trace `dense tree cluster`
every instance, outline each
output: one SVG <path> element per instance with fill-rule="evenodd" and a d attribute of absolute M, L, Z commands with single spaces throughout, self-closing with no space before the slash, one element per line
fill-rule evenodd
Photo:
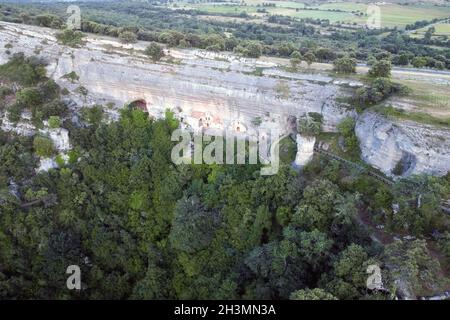
<path fill-rule="evenodd" d="M 339 58 L 335 60 L 334 60 L 333 64 L 334 66 L 333 70 L 339 73 L 348 74 L 355 73 L 356 71 L 356 63 L 357 63 L 356 59 L 345 56 L 346 57 Z"/>
<path fill-rule="evenodd" d="M 365 108 L 377 104 L 381 102 L 389 97 L 394 94 L 404 95 L 410 92 L 409 88 L 401 84 L 393 82 L 388 78 L 379 77 L 369 81 L 367 85 L 361 88 L 357 89 L 352 99 L 352 103 L 356 106 L 360 108 Z"/>
<path fill-rule="evenodd" d="M 73 47 L 77 47 L 83 44 L 83 40 L 82 40 L 84 36 L 82 32 L 70 29 L 66 29 L 56 34 L 56 37 L 60 43 Z"/>
<path fill-rule="evenodd" d="M 149 46 L 147 46 L 144 52 L 147 56 L 148 56 L 154 61 L 159 61 L 165 55 L 162 47 L 156 43 L 152 42 Z"/>
<path fill-rule="evenodd" d="M 5 84 L 0 90 L 0 103 L 12 120 L 19 121 L 23 110 L 31 110 L 33 123 L 39 127 L 47 118 L 52 127 L 63 126 L 69 130 L 72 147 L 68 162 L 57 160 L 58 168 L 36 174 L 38 156 L 52 156 L 54 148 L 50 140 L 43 136 L 23 137 L 0 131 L 0 298 L 183 299 L 349 299 L 390 298 L 370 291 L 366 287 L 368 266 L 375 264 L 382 268 L 385 288 L 394 294 L 396 282 L 414 293 L 422 294 L 440 287 L 440 263 L 430 254 L 425 240 L 403 241 L 381 244 L 371 240 L 371 230 L 361 222 L 364 214 L 385 225 L 386 232 L 397 232 L 438 239 L 438 247 L 448 258 L 447 218 L 440 209 L 441 200 L 450 192 L 449 177 L 437 178 L 422 176 L 400 180 L 390 187 L 361 172 L 317 155 L 300 173 L 283 164 L 275 176 L 260 176 L 260 165 L 173 165 L 170 155 L 174 144 L 170 139 L 172 131 L 178 127 L 178 121 L 168 111 L 165 120 L 149 119 L 147 114 L 131 106 L 124 108 L 118 122 L 104 123 L 102 106 L 84 107 L 79 115 L 84 126 L 65 118 L 67 107 L 60 100 L 61 89 L 45 76 L 45 62 L 18 53 L 5 65 L 0 66 L 0 75 Z M 110 27 L 110 16 L 97 23 L 83 22 L 84 28 L 111 35 L 135 34 L 137 38 L 166 43 L 170 46 L 198 46 L 214 50 L 234 50 L 252 58 L 268 52 L 289 57 L 295 68 L 302 59 L 309 63 L 337 59 L 335 65 L 338 72 L 353 72 L 358 52 L 341 58 L 323 45 L 297 46 L 289 43 L 286 37 L 281 42 L 269 39 L 273 28 L 244 26 L 236 27 L 233 37 L 225 38 L 218 32 L 150 31 L 143 28 L 124 27 L 119 19 Z M 406 89 L 388 79 L 393 52 L 383 50 L 374 53 L 371 76 L 366 87 L 358 89 L 352 100 L 357 106 L 368 107 Z M 356 159 L 359 153 L 353 119 L 347 118 L 337 127 L 345 146 Z M 299 132 L 306 135 L 320 135 L 322 126 L 322 114 L 310 113 L 298 120 Z M 66 290 L 66 267 L 79 264 L 82 271 L 83 289 L 79 292 Z M 23 21 L 33 19 L 44 25 L 58 25 L 55 17 L 22 16 Z M 153 43 L 145 52 L 156 61 L 162 57 L 162 48 Z M 289 94 L 281 80 L 277 89 L 282 97 Z M 356 41 L 371 39 L 373 35 L 365 34 Z M 77 92 L 86 95 L 88 90 L 80 86 Z M 417 59 L 403 52 L 407 61 Z M 76 82 L 76 75 L 67 75 Z M 142 9 L 147 15 L 154 11 Z"/>
<path fill-rule="evenodd" d="M 31 112 L 33 124 L 38 127 L 42 127 L 42 121 L 47 120 L 52 116 L 65 116 L 67 112 L 67 107 L 60 99 L 60 88 L 54 81 L 46 77 L 45 61 L 35 57 L 25 57 L 23 53 L 19 53 L 13 55 L 9 61 L 5 64 L 0 66 L 0 76 L 5 80 L 4 93 L 5 89 L 16 96 L 3 106 L 2 109 L 6 109 L 9 119 L 13 122 L 18 122 L 23 111 L 27 110 Z"/>
<path fill-rule="evenodd" d="M 368 73 L 368 76 L 374 78 L 389 78 L 391 75 L 391 62 L 388 60 L 379 60 L 374 62 L 371 68 Z"/>
<path fill-rule="evenodd" d="M 0 253 L 0 295 L 4 298 L 203 298 L 354 299 L 370 297 L 365 285 L 367 265 L 377 262 L 382 266 L 385 260 L 396 262 L 395 274 L 402 275 L 406 267 L 390 253 L 371 241 L 366 229 L 357 221 L 360 208 L 387 213 L 385 217 L 388 228 L 412 231 L 420 236 L 440 227 L 442 216 L 437 213 L 438 200 L 449 188 L 439 180 L 419 180 L 414 189 L 400 185 L 392 191 L 365 176 L 355 177 L 338 163 L 317 158 L 299 174 L 284 164 L 275 176 L 259 176 L 259 166 L 175 165 L 169 160 L 173 144 L 169 137 L 179 123 L 168 113 L 165 120 L 154 121 L 139 109 L 125 108 L 118 122 L 107 124 L 102 122 L 102 106 L 82 109 L 82 118 L 90 125 L 81 127 L 69 121 L 61 122 L 58 116 L 50 114 L 49 120 L 69 129 L 73 149 L 69 154 L 69 161 L 57 161 L 60 168 L 36 174 L 37 156 L 51 156 L 55 150 L 50 140 L 42 136 L 24 138 L 0 132 L 0 239 L 2 246 Z M 29 78 L 36 87 L 26 87 L 16 92 L 16 100 L 24 104 L 36 104 L 36 112 L 44 108 L 43 99 L 60 91 L 45 78 L 20 76 L 15 83 Z M 434 276 L 423 277 L 422 273 L 435 273 L 438 266 L 422 245 L 417 253 L 417 271 L 406 276 L 418 290 L 437 281 Z M 83 291 L 74 293 L 65 289 L 66 267 L 75 264 L 82 268 Z M 20 70 L 35 70 L 27 67 L 32 59 L 18 55 L 10 60 Z M 304 129 L 314 131 L 321 118 L 319 114 L 308 114 Z M 353 124 L 350 119 L 340 126 L 341 133 L 351 142 Z M 401 210 L 395 215 L 389 214 L 394 197 Z M 411 204 L 420 194 L 420 206 Z M 12 71 L 10 63 L 0 69 Z M 56 95 L 53 103 L 60 103 Z M 1 90 L 10 95 L 12 90 Z"/>
<path fill-rule="evenodd" d="M 353 299 L 369 297 L 366 287 L 367 265 L 377 263 L 383 266 L 384 260 L 395 262 L 395 272 L 402 275 L 408 269 L 397 256 L 395 247 L 385 252 L 371 240 L 357 218 L 359 208 L 371 200 L 373 210 L 389 210 L 391 202 L 380 196 L 381 187 L 363 175 L 356 179 L 337 163 L 318 158 L 299 174 L 284 165 L 275 176 L 259 176 L 259 166 L 175 165 L 170 161 L 171 147 L 170 134 L 178 125 L 176 121 L 150 120 L 141 110 L 125 109 L 119 122 L 108 124 L 97 122 L 83 129 L 66 122 L 78 159 L 56 169 L 34 175 L 34 155 L 51 152 L 51 147 L 38 136 L 34 141 L 2 134 L 0 141 L 0 210 L 0 230 L 2 249 L 0 255 L 0 295 L 4 298 L 175 298 L 204 299 L 208 298 Z M 430 257 L 423 245 L 417 253 L 429 260 L 407 261 L 420 264 L 415 274 L 408 274 L 415 287 L 433 283 L 437 279 L 421 277 L 436 272 L 437 262 Z M 423 212 L 424 217 L 436 207 L 434 188 L 422 194 L 422 207 L 403 207 L 411 202 L 407 198 L 401 203 L 402 213 L 395 217 L 396 221 L 402 217 L 408 221 L 408 210 Z M 75 264 L 82 268 L 84 290 L 78 293 L 69 292 L 65 287 L 66 267 Z M 417 232 L 436 228 L 435 218 L 414 222 L 415 229 L 422 222 L 434 222 Z M 51 197 L 55 199 L 21 208 L 21 203 Z M 10 191 L 12 180 L 18 186 L 15 192 Z"/>
<path fill-rule="evenodd" d="M 49 207 L 38 205 L 25 209 L 19 207 L 21 199 L 4 193 L 1 199 L 2 243 L 0 290 L 3 297 L 70 297 L 65 287 L 65 267 L 75 263 L 82 267 L 86 288 L 79 295 L 92 298 L 233 298 L 242 297 L 267 298 L 288 298 L 293 291 L 317 284 L 317 278 L 333 256 L 331 249 L 335 235 L 327 230 L 328 220 L 304 229 L 297 229 L 296 207 L 303 196 L 312 205 L 323 183 L 334 190 L 325 207 L 314 210 L 330 210 L 339 195 L 339 188 L 326 180 L 310 186 L 303 191 L 305 184 L 286 167 L 279 175 L 268 178 L 257 177 L 253 167 L 173 166 L 170 161 L 170 126 L 164 121 L 151 122 L 138 110 L 123 112 L 120 122 L 109 125 L 100 124 L 84 129 L 72 129 L 72 139 L 83 155 L 78 162 L 34 177 L 31 181 L 20 186 L 19 194 L 29 194 L 28 200 L 38 197 L 37 192 L 56 195 L 57 202 Z M 285 211 L 282 227 L 274 218 L 278 211 Z M 34 144 L 36 151 L 41 150 L 43 141 L 36 137 Z M 20 166 L 6 162 L 6 169 Z"/>
<path fill-rule="evenodd" d="M 338 132 L 341 134 L 344 139 L 344 146 L 348 155 L 356 160 L 360 157 L 360 153 L 359 142 L 357 138 L 355 132 L 355 128 L 356 122 L 352 117 L 347 117 L 340 122 L 337 127 Z"/>
<path fill-rule="evenodd" d="M 297 129 L 299 133 L 308 136 L 313 136 L 317 135 L 321 132 L 322 128 L 323 119 L 323 115 L 318 113 L 312 112 L 310 112 L 300 117 L 298 121 Z"/>

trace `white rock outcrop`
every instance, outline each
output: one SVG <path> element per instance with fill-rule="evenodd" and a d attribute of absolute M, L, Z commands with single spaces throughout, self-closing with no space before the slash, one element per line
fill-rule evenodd
<path fill-rule="evenodd" d="M 8 132 L 13 132 L 19 135 L 26 136 L 32 136 L 35 132 L 35 127 L 29 121 L 25 120 L 21 121 L 16 124 L 13 123 L 9 121 L 8 116 L 5 114 L 3 118 L 1 119 L 1 127 L 0 125 L 1 130 Z"/>
<path fill-rule="evenodd" d="M 314 147 L 316 140 L 317 139 L 313 136 L 311 137 L 307 136 L 303 136 L 299 134 L 298 133 L 296 138 L 297 146 L 297 152 L 296 157 L 294 162 L 296 166 L 302 167 L 306 165 L 313 158 L 314 152 Z"/>
<path fill-rule="evenodd" d="M 55 148 L 60 154 L 61 159 L 67 162 L 69 158 L 66 153 L 68 151 L 72 148 L 70 143 L 69 136 L 69 130 L 62 128 L 47 128 L 39 130 L 40 134 L 44 135 L 50 138 Z M 37 172 L 46 171 L 58 167 L 56 160 L 56 156 L 51 158 L 41 158 L 39 166 L 36 170 Z M 47 121 L 43 123 L 48 124 Z"/>
<path fill-rule="evenodd" d="M 69 137 L 69 133 L 67 129 L 61 128 L 56 128 L 52 129 L 44 129 L 40 130 L 40 134 L 46 135 L 51 139 L 53 143 L 55 148 L 60 152 L 65 152 L 70 150 L 71 148 Z"/>
<path fill-rule="evenodd" d="M 53 158 L 41 158 L 40 161 L 39 166 L 36 170 L 36 172 L 48 171 L 49 170 L 55 168 L 59 167 L 58 166 L 56 162 Z"/>
<path fill-rule="evenodd" d="M 427 125 L 407 121 L 395 120 L 390 120 L 383 116 L 370 112 L 365 112 L 358 118 L 355 129 L 358 138 L 360 142 L 362 157 L 366 162 L 379 169 L 388 175 L 393 175 L 392 171 L 397 165 L 399 161 L 403 161 L 403 176 L 423 173 L 441 176 L 445 175 L 450 169 L 450 130 L 443 128 L 437 128 Z"/>

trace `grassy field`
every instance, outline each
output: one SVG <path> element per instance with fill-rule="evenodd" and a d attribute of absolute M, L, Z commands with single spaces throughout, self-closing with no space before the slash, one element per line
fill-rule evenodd
<path fill-rule="evenodd" d="M 249 7 L 249 5 L 253 6 L 257 6 L 258 5 L 262 6 L 263 3 L 275 4 L 277 7 L 292 8 L 304 8 L 305 6 L 303 3 L 291 1 L 274 1 L 254 0 L 245 0 L 245 2 Z"/>
<path fill-rule="evenodd" d="M 435 18 L 441 18 L 450 17 L 450 6 L 446 7 L 422 6 L 416 6 L 414 7 L 410 6 L 388 5 L 386 6 L 381 6 L 381 17 L 382 25 L 389 26 L 398 26 L 403 27 L 408 24 L 414 23 L 415 21 L 424 20 L 431 20 Z"/>
<path fill-rule="evenodd" d="M 266 10 L 272 14 L 283 15 L 301 19 L 302 18 L 324 19 L 328 19 L 332 24 L 339 21 L 344 22 L 353 22 L 357 20 L 357 17 L 353 14 L 349 12 L 339 12 L 308 10 L 300 10 L 298 11 L 287 8 L 271 8 Z"/>
<path fill-rule="evenodd" d="M 367 4 L 358 3 L 354 3 L 349 2 L 345 3 L 330 3 L 319 5 L 314 7 L 322 9 L 337 9 L 351 12 L 352 11 L 357 11 L 366 12 L 367 8 Z"/>
<path fill-rule="evenodd" d="M 450 126 L 450 92 L 447 85 L 421 81 L 417 80 L 410 80 L 396 79 L 396 81 L 409 87 L 411 91 L 407 96 L 395 97 L 385 104 L 375 107 L 375 110 L 389 117 L 396 118 L 449 128 Z"/>
<path fill-rule="evenodd" d="M 436 36 L 450 36 L 450 22 L 445 22 L 447 23 L 441 23 L 434 25 L 434 26 L 436 30 L 434 34 Z M 430 27 L 428 26 L 417 30 L 415 33 L 416 33 L 419 35 L 424 35 L 428 29 Z"/>
<path fill-rule="evenodd" d="M 438 35 L 450 35 L 450 22 L 446 22 L 448 23 L 442 23 L 435 26 L 436 32 L 435 34 Z"/>
<path fill-rule="evenodd" d="M 330 3 L 318 5 L 311 7 L 316 10 L 306 10 L 303 3 L 291 1 L 275 1 L 253 0 L 246 0 L 244 4 L 230 3 L 211 3 L 197 4 L 178 2 L 177 7 L 196 9 L 210 13 L 233 14 L 238 14 L 244 12 L 250 15 L 263 15 L 257 12 L 258 9 L 264 9 L 270 14 L 276 14 L 300 18 L 328 19 L 332 23 L 337 22 L 356 23 L 362 25 L 366 23 L 367 19 L 366 13 L 368 5 L 360 3 Z M 380 5 L 381 15 L 381 25 L 391 27 L 396 26 L 401 28 L 418 20 L 431 20 L 435 18 L 439 18 L 450 17 L 450 6 L 444 7 L 439 7 L 431 5 L 415 5 L 405 6 L 394 4 Z M 444 33 L 449 32 L 450 26 L 442 25 L 438 31 Z M 275 7 L 264 7 L 262 3 L 270 3 L 275 4 Z M 339 12 L 330 10 L 340 10 Z M 362 12 L 365 16 L 360 16 Z"/>
<path fill-rule="evenodd" d="M 443 117 L 438 118 L 430 115 L 430 114 L 422 112 L 408 112 L 402 109 L 394 108 L 390 106 L 381 106 L 376 108 L 377 112 L 391 118 L 396 119 L 400 119 L 412 121 L 425 124 L 447 128 L 450 128 L 450 118 L 441 118 Z"/>
<path fill-rule="evenodd" d="M 434 117 L 439 117 L 447 119 L 450 118 L 450 90 L 448 90 L 448 86 L 444 84 L 429 83 L 424 83 L 423 81 L 413 80 L 395 80 L 398 82 L 407 86 L 411 89 L 411 93 L 403 99 L 410 100 L 410 105 L 414 107 L 414 108 L 409 109 L 409 112 L 425 112 Z"/>
<path fill-rule="evenodd" d="M 265 23 L 263 24 L 277 26 L 279 25 L 269 23 L 266 21 L 261 17 L 256 16 L 249 19 L 250 18 L 245 18 L 230 16 L 205 15 L 198 15 L 196 19 L 211 21 L 231 22 L 238 23 L 253 23 L 260 24 Z"/>
<path fill-rule="evenodd" d="M 258 8 L 255 6 L 249 6 L 229 5 L 225 4 L 223 5 L 219 4 L 207 5 L 200 4 L 198 5 L 190 5 L 187 7 L 191 7 L 198 10 L 210 13 L 234 14 L 238 14 L 244 12 L 248 14 L 256 13 Z"/>
<path fill-rule="evenodd" d="M 388 4 L 384 5 L 380 5 L 381 17 L 381 25 L 391 27 L 395 26 L 402 27 L 420 20 L 431 20 L 435 18 L 441 18 L 450 17 L 450 6 L 444 7 L 438 7 L 429 5 L 404 6 L 393 4 Z M 330 3 L 317 6 L 321 9 L 337 9 L 350 12 L 355 11 L 366 13 L 368 7 L 366 4 L 354 3 Z M 357 22 L 358 24 L 362 24 L 366 23 L 367 17 L 360 17 L 353 15 L 353 18 L 348 21 L 353 22 Z"/>

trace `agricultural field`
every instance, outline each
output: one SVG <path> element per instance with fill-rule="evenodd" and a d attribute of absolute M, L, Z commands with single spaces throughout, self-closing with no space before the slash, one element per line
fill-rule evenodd
<path fill-rule="evenodd" d="M 197 9 L 198 10 L 209 13 L 232 14 L 238 14 L 244 12 L 248 14 L 252 14 L 256 13 L 258 8 L 255 6 L 242 6 L 238 5 L 220 4 L 215 4 L 211 5 L 207 4 L 201 4 L 197 5 L 188 5 L 187 8 Z"/>
<path fill-rule="evenodd" d="M 381 6 L 381 22 L 383 26 L 396 26 L 403 27 L 408 24 L 414 23 L 415 21 L 424 20 L 431 20 L 437 18 L 441 18 L 450 17 L 450 6 L 442 7 L 438 7 L 430 5 L 424 6 L 410 6 L 390 5 Z"/>
<path fill-rule="evenodd" d="M 436 31 L 435 34 L 438 35 L 450 35 L 450 21 L 449 21 L 445 23 L 437 24 L 435 27 Z"/>
<path fill-rule="evenodd" d="M 303 3 L 291 1 L 280 1 L 246 0 L 248 1 L 236 2 L 202 3 L 200 4 L 181 2 L 176 3 L 175 8 L 196 9 L 204 12 L 216 14 L 238 14 L 244 12 L 250 15 L 256 16 L 267 15 L 281 15 L 288 16 L 300 19 L 304 18 L 323 19 L 328 19 L 331 23 L 335 23 L 339 22 L 363 25 L 367 20 L 367 13 L 368 4 L 352 2 L 340 3 L 339 2 L 305 6 Z M 450 6 L 436 6 L 431 4 L 425 5 L 410 5 L 406 6 L 397 4 L 388 3 L 380 5 L 381 15 L 381 25 L 384 27 L 396 27 L 403 28 L 408 24 L 414 23 L 419 20 L 431 20 L 435 18 L 441 18 L 450 17 Z M 267 4 L 274 5 L 269 7 Z M 261 12 L 264 8 L 265 12 Z"/>
<path fill-rule="evenodd" d="M 300 2 L 288 1 L 274 1 L 254 0 L 246 0 L 241 2 L 244 3 L 248 6 L 255 6 L 260 5 L 262 7 L 263 3 L 276 5 L 276 7 L 291 8 L 295 9 L 296 8 L 305 8 L 305 4 Z"/>
<path fill-rule="evenodd" d="M 448 86 L 446 83 L 440 84 L 430 82 L 426 83 L 418 80 L 397 80 L 398 82 L 410 87 L 411 92 L 407 97 L 400 99 L 405 102 L 403 106 L 410 112 L 424 112 L 433 117 L 444 119 L 450 119 L 450 92 L 447 90 Z"/>
<path fill-rule="evenodd" d="M 436 24 L 433 25 L 435 29 L 434 36 L 450 36 L 450 19 L 449 21 Z M 426 26 L 426 27 L 416 30 L 413 34 L 422 36 L 426 33 L 430 26 Z"/>
<path fill-rule="evenodd" d="M 315 19 L 328 20 L 332 23 L 341 22 L 346 22 L 350 23 L 357 22 L 362 22 L 366 20 L 360 18 L 350 12 L 337 12 L 317 10 L 295 10 L 287 8 L 265 8 L 271 14 L 283 15 L 288 16 L 295 18 L 301 19 L 310 18 Z"/>

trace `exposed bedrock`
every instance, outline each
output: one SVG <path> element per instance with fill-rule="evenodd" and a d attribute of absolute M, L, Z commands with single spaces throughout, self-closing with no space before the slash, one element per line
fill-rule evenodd
<path fill-rule="evenodd" d="M 92 53 L 81 50 L 74 53 L 75 58 L 61 57 L 53 72 L 53 77 L 57 79 L 74 70 L 80 78 L 79 82 L 94 95 L 123 104 L 139 99 L 146 100 L 148 110 L 152 115 L 159 116 L 168 108 L 198 121 L 208 113 L 215 118 L 218 125 L 224 127 L 230 126 L 233 120 L 239 119 L 248 127 L 255 117 L 279 117 L 282 125 L 289 115 L 299 116 L 307 112 L 317 112 L 323 114 L 325 130 L 333 130 L 340 120 L 352 113 L 335 104 L 335 98 L 341 94 L 339 86 L 329 83 L 318 83 L 314 81 L 303 81 L 251 75 L 238 71 L 219 70 L 197 65 L 170 65 L 132 62 L 116 56 L 112 62 L 110 57 L 103 57 L 102 61 L 86 59 Z"/>
<path fill-rule="evenodd" d="M 299 134 L 297 134 L 296 138 L 297 148 L 297 152 L 296 157 L 294 162 L 296 166 L 302 167 L 306 165 L 313 158 L 314 152 L 314 146 L 317 138 L 308 136 L 303 136 Z"/>
<path fill-rule="evenodd" d="M 389 175 L 401 175 L 405 176 L 413 174 L 425 173 L 442 176 L 446 174 L 450 169 L 450 130 L 437 128 L 430 126 L 407 121 L 395 120 L 390 120 L 378 114 L 370 112 L 365 112 L 358 119 L 356 125 L 356 134 L 360 142 L 362 157 L 365 161 Z"/>
<path fill-rule="evenodd" d="M 145 47 L 145 43 L 135 44 L 135 51 L 126 51 L 122 44 L 113 39 L 89 36 L 86 46 L 74 49 L 59 45 L 54 38 L 54 31 L 36 27 L 2 23 L 0 47 L 12 42 L 11 52 L 23 52 L 28 55 L 34 55 L 37 47 L 41 48 L 39 55 L 49 60 L 48 74 L 60 84 L 72 90 L 81 85 L 88 89 L 90 98 L 97 99 L 96 103 L 114 102 L 118 106 L 137 100 L 144 100 L 151 115 L 160 116 L 168 108 L 180 114 L 190 126 L 204 126 L 208 117 L 219 130 L 237 126 L 232 124 L 238 119 L 247 128 L 252 127 L 253 120 L 258 117 L 264 122 L 276 123 L 283 130 L 289 116 L 299 116 L 307 112 L 318 112 L 324 116 L 324 130 L 333 131 L 338 123 L 345 117 L 354 113 L 339 105 L 335 98 L 347 95 L 346 83 L 335 82 L 333 78 L 326 75 L 291 73 L 280 70 L 273 64 L 265 64 L 254 59 L 244 59 L 231 55 L 217 58 L 211 57 L 207 59 L 200 55 L 200 50 L 185 50 L 171 49 L 170 54 L 180 59 L 175 63 L 153 63 L 147 58 L 143 57 L 141 49 Z M 79 78 L 74 84 L 63 76 L 75 71 Z M 1 51 L 0 62 L 6 62 L 8 56 Z M 254 74 L 255 68 L 261 65 L 264 73 Z M 46 44 L 42 45 L 44 38 Z"/>

